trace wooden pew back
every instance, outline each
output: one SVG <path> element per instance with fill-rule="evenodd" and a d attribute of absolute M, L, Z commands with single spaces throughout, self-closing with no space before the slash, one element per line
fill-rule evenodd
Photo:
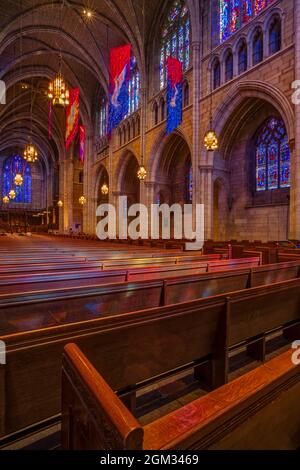
<path fill-rule="evenodd" d="M 200 329 L 196 338 L 195 328 L 203 317 L 194 320 L 192 315 L 204 311 L 203 315 L 210 315 L 206 327 L 214 328 L 213 320 L 217 318 L 219 311 L 223 323 L 228 305 L 238 312 L 238 301 L 243 308 L 259 295 L 264 299 L 265 304 L 257 306 L 254 325 L 255 331 L 249 331 L 250 337 L 239 325 L 239 314 L 230 315 L 236 322 L 230 322 L 231 334 L 225 337 L 229 345 L 219 344 L 218 354 L 214 356 L 214 364 L 219 364 L 219 369 L 215 368 L 215 381 L 224 381 L 226 377 L 226 363 L 224 350 L 238 341 L 249 339 L 253 342 L 253 334 L 263 337 L 270 328 L 297 320 L 297 301 L 300 281 L 296 280 L 240 293 L 220 295 L 216 298 L 209 298 L 178 305 L 171 305 L 152 310 L 116 314 L 122 301 L 116 294 L 120 288 L 120 284 L 110 293 L 114 303 L 106 302 L 104 297 L 94 301 L 88 295 L 85 299 L 87 315 L 84 321 L 78 322 L 83 307 L 77 303 L 85 292 L 79 292 L 77 297 L 62 298 L 56 304 L 56 312 L 53 304 L 48 303 L 48 311 L 43 303 L 37 305 L 39 309 L 34 316 L 30 316 L 33 309 L 33 299 L 27 299 L 27 306 L 24 298 L 18 303 L 19 313 L 12 318 L 12 310 L 7 309 L 7 321 L 8 329 L 6 335 L 1 337 L 6 343 L 8 361 L 0 378 L 0 389 L 7 404 L 0 419 L 0 435 L 6 434 L 51 416 L 58 412 L 60 392 L 59 375 L 60 356 L 65 343 L 72 341 L 78 342 L 86 354 L 96 362 L 101 348 L 98 336 L 110 331 L 110 344 L 103 342 L 108 359 L 115 345 L 121 343 L 119 339 L 128 334 L 134 324 L 136 328 L 135 333 L 130 333 L 135 355 L 138 350 L 149 351 L 146 359 L 147 369 L 135 362 L 136 376 L 133 369 L 127 377 L 135 384 L 149 375 L 156 374 L 169 367 L 176 367 L 180 361 L 196 361 L 207 354 L 212 342 L 212 337 L 208 335 L 206 342 L 199 346 L 199 336 L 203 337 Z M 184 348 L 189 350 L 191 344 L 177 340 L 175 332 L 170 326 L 174 315 L 181 331 L 180 319 L 187 312 L 191 320 L 181 327 L 186 332 L 185 341 L 191 328 L 195 344 L 185 357 Z M 160 281 L 151 282 L 152 295 L 161 302 L 165 288 L 168 301 L 174 301 L 176 290 L 172 284 L 176 279 L 170 281 L 171 290 L 168 294 L 168 285 Z M 125 309 L 139 309 L 127 286 L 124 291 Z M 142 339 L 136 340 L 140 330 L 147 328 L 147 323 L 151 324 L 151 342 L 144 344 Z M 173 330 L 174 335 L 168 340 L 173 349 L 168 349 L 165 341 L 155 338 L 162 336 L 159 322 L 162 317 L 167 339 Z M 130 345 L 126 343 L 126 355 L 120 350 L 119 362 L 123 365 L 126 357 L 127 368 L 131 358 Z M 123 382 L 118 382 L 119 376 L 111 376 L 112 385 L 122 388 L 130 384 L 121 373 L 120 378 Z M 161 355 L 178 349 L 178 363 L 172 363 L 170 358 L 160 359 Z M 139 289 L 141 308 L 145 308 L 151 296 Z M 100 318 L 96 312 L 115 307 L 114 316 Z M 155 358 L 156 362 L 152 365 L 151 354 L 154 347 L 156 348 Z M 47 318 L 47 328 L 43 328 L 41 318 Z M 267 310 L 267 322 L 261 320 L 262 314 Z M 264 269 L 268 279 L 269 273 L 266 266 L 254 270 Z M 291 303 L 284 303 L 283 299 L 293 297 Z M 141 285 L 135 282 L 131 287 L 141 289 Z M 222 274 L 213 274 L 222 282 Z M 231 298 L 231 302 L 226 301 L 227 296 Z M 254 314 L 246 310 L 247 315 Z M 55 320 L 49 323 L 49 317 Z M 36 383 L 36 387 L 32 388 L 32 383 Z M 188 290 L 183 286 L 183 292 Z M 41 296 L 37 302 L 42 302 Z M 224 333 L 220 338 L 224 340 Z"/>
<path fill-rule="evenodd" d="M 263 450 L 296 449 L 300 444 L 299 430 L 300 418 L 300 365 L 294 365 L 291 360 L 292 354 L 290 350 L 210 393 L 142 427 L 118 398 L 100 374 L 92 365 L 76 345 L 70 344 L 65 347 L 63 358 L 62 401 L 62 448 L 66 450 L 130 450 L 135 449 L 158 450 L 213 449 Z M 127 435 L 135 434 L 129 445 L 120 429 L 120 423 L 127 431 Z M 272 432 L 268 432 L 270 422 L 272 422 Z"/>

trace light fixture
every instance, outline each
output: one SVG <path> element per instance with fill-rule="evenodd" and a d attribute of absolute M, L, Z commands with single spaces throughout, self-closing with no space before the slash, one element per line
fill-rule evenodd
<path fill-rule="evenodd" d="M 57 206 L 60 207 L 64 206 L 63 205 L 63 201 L 61 200 L 60 200 L 57 202 Z"/>
<path fill-rule="evenodd" d="M 49 83 L 48 92 L 48 98 L 52 103 L 53 107 L 64 107 L 69 105 L 69 91 L 63 76 L 62 73 L 62 54 L 61 45 L 63 41 L 63 16 L 64 0 L 62 0 L 61 4 L 60 13 L 60 25 L 59 29 L 61 38 L 60 37 L 60 41 L 59 60 L 58 71 L 53 80 Z"/>
<path fill-rule="evenodd" d="M 16 197 L 16 192 L 14 190 L 10 190 L 9 194 L 9 198 L 12 200 L 14 200 Z"/>
<path fill-rule="evenodd" d="M 88 9 L 89 10 L 84 9 L 83 11 L 83 15 L 88 18 L 91 18 L 93 15 L 92 11 Z"/>
<path fill-rule="evenodd" d="M 29 143 L 26 147 L 23 154 L 23 158 L 29 163 L 33 163 L 37 161 L 38 157 L 38 153 L 36 147 L 31 143 Z"/>
<path fill-rule="evenodd" d="M 9 202 L 9 197 L 8 196 L 4 196 L 2 199 L 2 200 L 4 204 L 8 204 Z"/>
<path fill-rule="evenodd" d="M 209 151 L 214 151 L 218 149 L 218 139 L 216 134 L 214 130 L 212 129 L 211 129 L 205 134 L 204 141 L 204 145 L 208 152 Z"/>
<path fill-rule="evenodd" d="M 101 188 L 101 191 L 102 195 L 107 195 L 109 193 L 109 189 L 107 184 L 105 183 L 104 183 Z"/>
<path fill-rule="evenodd" d="M 137 176 L 139 180 L 145 180 L 146 176 L 147 178 L 147 173 L 146 168 L 142 165 L 140 166 L 139 167 L 137 172 Z"/>
<path fill-rule="evenodd" d="M 213 75 L 212 70 L 213 70 L 212 66 L 213 56 L 213 49 L 212 38 L 210 46 L 211 48 L 210 56 L 211 72 L 211 76 L 210 74 L 211 79 L 210 102 L 210 127 L 209 129 L 206 133 L 204 137 L 204 145 L 207 151 L 210 152 L 217 150 L 219 146 L 217 134 L 213 128 L 212 121 L 212 104 L 213 106 L 212 99 L 213 88 L 212 85 Z"/>
<path fill-rule="evenodd" d="M 79 199 L 79 203 L 82 205 L 85 205 L 86 203 L 87 202 L 85 197 L 83 196 L 82 195 Z"/>
<path fill-rule="evenodd" d="M 63 107 L 69 105 L 69 91 L 67 87 L 63 77 L 60 71 L 56 74 L 56 75 L 53 81 L 49 83 L 48 93 L 48 97 L 52 102 L 52 106 Z"/>
<path fill-rule="evenodd" d="M 23 183 L 23 178 L 21 174 L 19 173 L 18 173 L 15 175 L 14 182 L 16 186 L 21 186 Z"/>

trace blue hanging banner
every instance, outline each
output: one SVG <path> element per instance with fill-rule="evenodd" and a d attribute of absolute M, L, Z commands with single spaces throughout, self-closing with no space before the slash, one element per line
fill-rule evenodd
<path fill-rule="evenodd" d="M 182 86 L 183 82 L 183 78 L 182 63 L 177 59 L 170 56 L 167 60 L 167 74 L 168 78 L 167 91 L 167 134 L 169 134 L 181 124 L 182 122 L 183 87 Z"/>
<path fill-rule="evenodd" d="M 127 43 L 127 45 L 111 49 L 110 52 L 109 77 L 110 75 L 109 90 L 109 106 L 108 129 L 108 135 L 110 136 L 114 128 L 116 128 L 128 113 L 129 107 L 129 92 L 130 70 L 131 49 L 131 45 Z"/>

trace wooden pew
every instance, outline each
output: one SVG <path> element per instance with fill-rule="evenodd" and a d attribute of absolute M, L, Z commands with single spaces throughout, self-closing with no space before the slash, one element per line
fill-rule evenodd
<path fill-rule="evenodd" d="M 292 350 L 288 351 L 216 390 L 166 415 L 143 427 L 113 391 L 102 377 L 76 345 L 70 344 L 65 347 L 62 374 L 62 449 L 67 450 L 182 450 L 190 449 L 239 450 L 294 450 L 299 448 L 300 442 L 299 428 L 300 424 L 300 365 L 294 365 L 291 360 Z"/>
<path fill-rule="evenodd" d="M 228 375 L 228 352 L 242 346 L 247 349 L 249 356 L 264 361 L 266 338 L 276 330 L 281 331 L 291 340 L 300 337 L 299 325 L 300 279 L 274 284 L 167 306 L 121 314 L 85 321 L 72 323 L 1 336 L 1 340 L 5 341 L 7 350 L 7 364 L 1 368 L 0 385 L 5 405 L 0 416 L 0 437 L 58 414 L 60 404 L 60 359 L 64 345 L 75 341 L 101 372 L 112 388 L 122 394 L 125 400 L 134 407 L 135 391 L 158 377 L 165 377 L 188 366 L 195 368 L 195 376 L 209 387 L 215 387 L 226 383 Z M 31 328 L 33 321 L 27 320 Z M 71 310 L 77 304 L 71 303 Z"/>
<path fill-rule="evenodd" d="M 215 262 L 208 261 L 204 263 L 195 262 L 188 264 L 181 263 L 168 265 L 168 263 L 164 263 L 160 266 L 151 265 L 147 268 L 140 267 L 135 268 L 125 265 L 123 269 L 105 270 L 89 269 L 77 271 L 73 270 L 67 271 L 60 271 L 37 274 L 18 275 L 14 273 L 9 276 L 0 276 L 0 294 L 14 294 L 29 292 L 35 292 L 41 290 L 49 290 L 58 289 L 63 285 L 64 288 L 91 286 L 95 286 L 104 284 L 137 280 L 146 280 L 159 279 L 211 272 L 215 272 L 257 266 L 258 259 L 254 258 L 249 258 L 245 261 L 241 260 L 234 260 Z"/>
<path fill-rule="evenodd" d="M 5 266 L 0 266 L 0 276 L 6 276 L 9 272 L 10 274 L 17 273 L 24 273 L 45 272 L 49 273 L 51 271 L 62 271 L 78 269 L 83 270 L 94 268 L 105 269 L 110 269 L 114 264 L 110 265 L 108 260 L 105 268 L 103 261 L 97 260 L 79 261 L 73 260 L 75 261 L 67 262 L 64 261 L 60 262 L 27 263 L 21 264 L 13 264 Z M 147 265 L 154 266 L 159 266 L 164 264 L 175 265 L 182 261 L 177 257 L 167 257 L 163 256 L 160 258 L 153 258 L 133 259 L 129 257 L 123 265 L 121 260 L 120 264 L 116 259 L 114 263 L 116 266 L 120 265 L 124 267 L 139 266 Z M 203 260 L 206 261 L 219 259 L 219 255 L 213 255 L 213 259 L 206 255 Z M 198 261 L 202 260 L 199 256 Z"/>

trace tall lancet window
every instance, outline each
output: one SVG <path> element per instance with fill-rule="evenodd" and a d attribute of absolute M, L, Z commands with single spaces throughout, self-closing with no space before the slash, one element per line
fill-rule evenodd
<path fill-rule="evenodd" d="M 290 186 L 290 149 L 285 126 L 282 120 L 274 117 L 272 117 L 264 124 L 259 133 L 256 145 L 256 191 L 264 191 L 291 187 Z"/>
<path fill-rule="evenodd" d="M 128 116 L 133 113 L 139 108 L 139 104 L 140 82 L 140 76 L 137 64 L 136 58 L 132 55 L 131 62 L 131 68 L 129 86 L 129 107 Z"/>
<path fill-rule="evenodd" d="M 32 184 L 31 167 L 20 155 L 15 155 L 5 160 L 3 166 L 3 181 L 2 196 L 8 196 L 10 191 L 13 190 L 15 191 L 16 195 L 15 199 L 10 201 L 13 203 L 28 203 L 28 204 L 32 202 Z M 21 174 L 23 178 L 23 184 L 20 186 L 15 185 L 14 180 L 16 174 Z"/>
<path fill-rule="evenodd" d="M 167 58 L 171 56 L 181 61 L 183 66 L 183 70 L 186 71 L 190 65 L 191 46 L 190 48 L 191 38 L 191 33 L 189 11 L 183 0 L 176 0 L 170 10 L 165 21 L 162 32 L 162 37 L 160 53 L 160 88 L 163 89 L 167 84 Z"/>
<path fill-rule="evenodd" d="M 99 136 L 101 137 L 105 137 L 107 134 L 107 119 L 108 113 L 107 100 L 105 96 L 103 96 L 100 101 L 99 121 Z"/>

